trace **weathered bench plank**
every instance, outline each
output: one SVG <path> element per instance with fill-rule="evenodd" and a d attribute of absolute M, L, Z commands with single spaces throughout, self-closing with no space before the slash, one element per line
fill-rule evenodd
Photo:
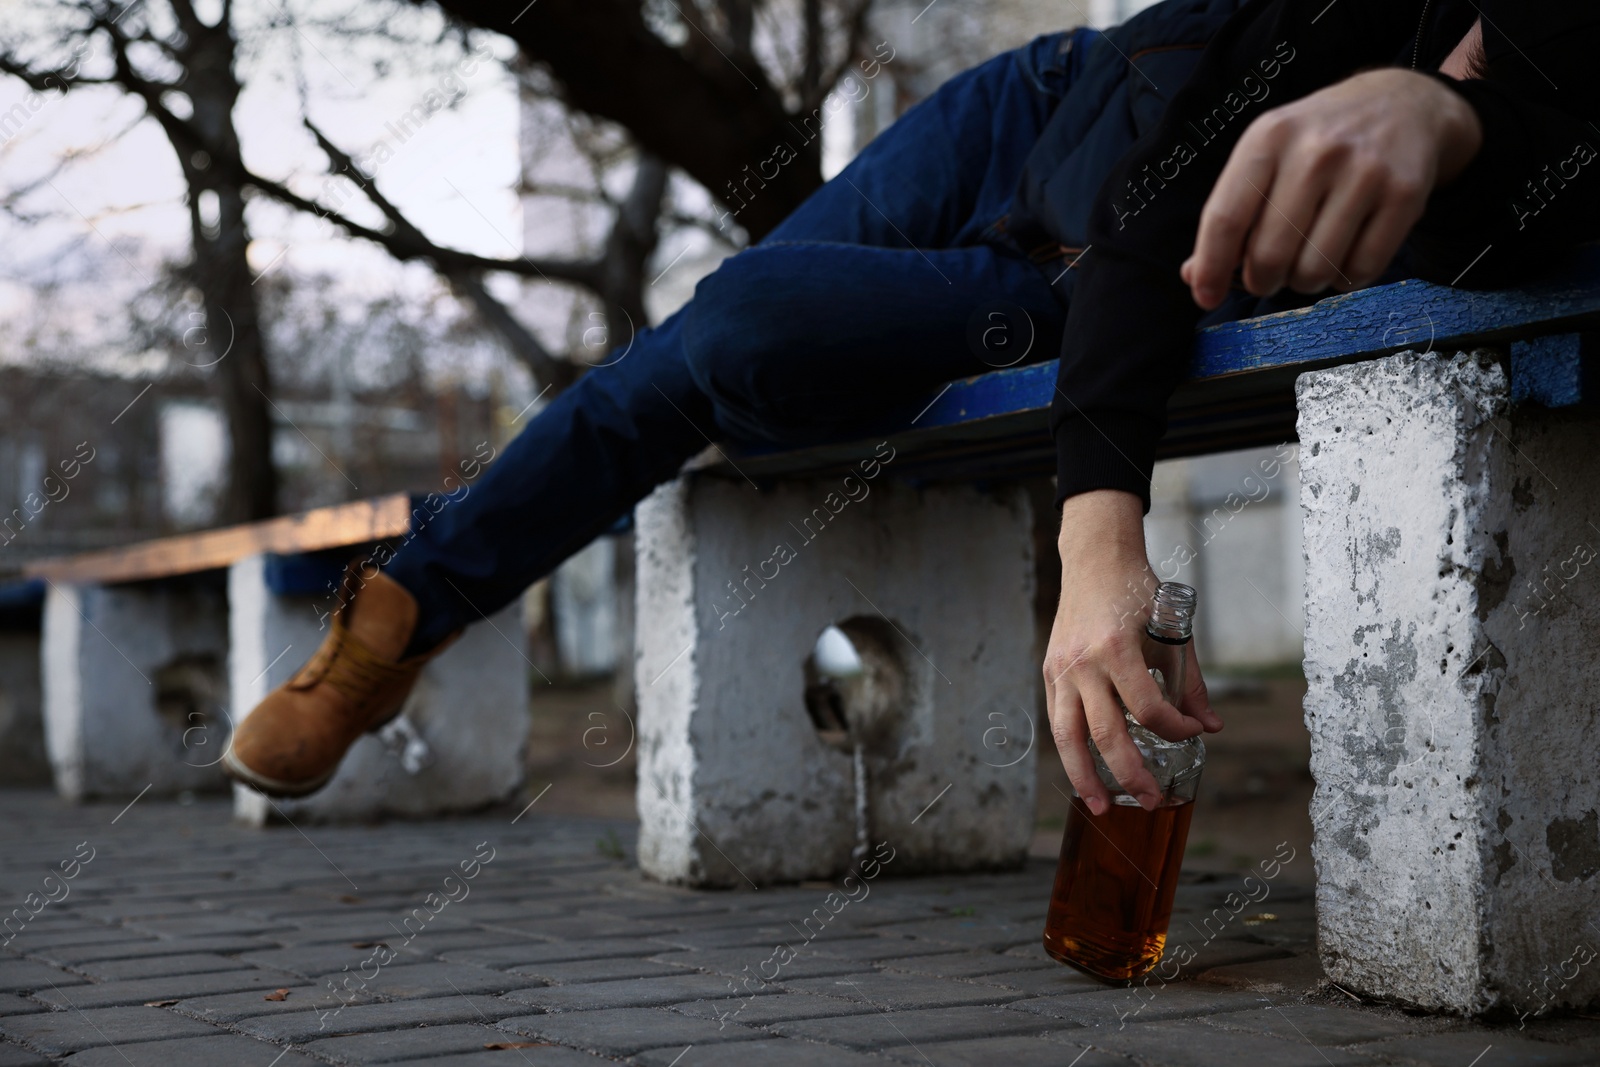
<path fill-rule="evenodd" d="M 361 545 L 406 534 L 412 508 L 410 495 L 404 493 L 323 508 L 261 522 L 185 534 L 85 554 L 41 560 L 26 567 L 24 574 L 54 582 L 108 584 L 159 579 L 209 570 L 224 569 L 245 558 L 264 553 L 290 554 Z"/>

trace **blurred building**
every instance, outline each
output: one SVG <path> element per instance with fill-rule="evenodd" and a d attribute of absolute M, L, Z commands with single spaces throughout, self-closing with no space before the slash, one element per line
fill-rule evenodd
<path fill-rule="evenodd" d="M 0 374 L 0 577 L 15 575 L 29 560 L 127 543 L 216 524 L 228 448 L 225 423 L 209 382 L 198 374 L 128 377 L 63 370 L 11 367 Z M 286 512 L 397 492 L 430 490 L 483 440 L 501 444 L 512 430 L 495 389 L 409 385 L 382 391 L 282 390 L 274 398 L 274 453 L 282 478 L 281 505 Z"/>

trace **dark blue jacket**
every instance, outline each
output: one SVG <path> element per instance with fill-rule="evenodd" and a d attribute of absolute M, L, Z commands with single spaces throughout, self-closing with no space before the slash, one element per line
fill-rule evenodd
<path fill-rule="evenodd" d="M 1094 199 L 1116 162 L 1158 124 L 1173 95 L 1190 79 L 1208 42 L 1245 0 L 1166 0 L 1107 32 L 1082 31 L 1073 38 L 1071 89 L 1042 132 L 1025 165 L 1008 228 L 1025 248 L 1054 241 L 1073 249 L 1084 248 Z"/>

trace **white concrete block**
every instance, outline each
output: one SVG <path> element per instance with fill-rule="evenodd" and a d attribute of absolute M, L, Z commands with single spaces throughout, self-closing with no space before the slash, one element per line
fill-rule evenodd
<path fill-rule="evenodd" d="M 251 790 L 235 785 L 235 818 L 257 826 L 277 816 L 300 821 L 362 820 L 386 815 L 425 816 L 473 810 L 508 798 L 522 784 L 528 731 L 527 672 L 518 607 L 514 605 L 469 627 L 464 636 L 426 667 L 402 713 L 427 747 L 432 760 L 412 774 L 378 736 L 366 735 L 355 744 L 330 783 L 308 798 L 270 801 Z M 292 676 L 312 654 L 324 636 L 319 610 L 326 610 L 325 597 L 274 595 L 265 583 L 265 558 L 256 555 L 231 567 L 228 586 L 232 647 L 229 674 L 234 706 L 246 715 L 271 690 Z"/>
<path fill-rule="evenodd" d="M 1600 478 L 1594 416 L 1507 407 L 1507 377 L 1490 352 L 1444 356 L 1405 354 L 1301 376 L 1298 387 L 1306 572 L 1306 718 L 1313 744 L 1315 853 L 1321 954 L 1328 977 L 1354 990 L 1431 1008 L 1470 1013 L 1585 1005 L 1600 998 L 1600 783 L 1593 748 L 1600 703 L 1600 626 L 1593 613 L 1600 534 L 1590 520 Z"/>
<path fill-rule="evenodd" d="M 221 583 L 203 575 L 181 579 L 111 586 L 52 584 L 46 595 L 41 658 L 46 743 L 59 794 L 73 801 L 98 796 L 134 796 L 149 787 L 152 795 L 172 795 L 184 790 L 223 789 L 227 782 L 210 754 L 195 742 L 206 734 L 215 734 L 227 720 L 226 691 L 221 680 L 227 654 L 227 606 Z"/>
<path fill-rule="evenodd" d="M 966 486 L 914 488 L 882 478 L 850 482 L 858 501 L 846 501 L 839 478 L 787 483 L 764 493 L 736 481 L 694 475 L 659 488 L 637 511 L 640 864 L 653 877 L 692 884 L 738 886 L 834 875 L 846 869 L 858 840 L 854 755 L 824 743 L 806 710 L 806 660 L 827 625 L 853 619 L 874 620 L 895 668 L 893 684 L 882 688 L 871 737 L 864 739 L 865 837 L 893 845 L 895 872 L 994 868 L 1022 862 L 1031 833 L 1034 806 L 1033 719 L 1040 702 L 1040 669 L 1033 656 L 1031 513 L 1025 492 L 1011 487 L 988 493 Z"/>

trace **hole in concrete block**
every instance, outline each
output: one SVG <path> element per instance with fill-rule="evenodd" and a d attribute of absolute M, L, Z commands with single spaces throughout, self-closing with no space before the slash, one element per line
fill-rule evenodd
<path fill-rule="evenodd" d="M 230 730 L 226 709 L 227 692 L 220 657 L 212 653 L 182 654 L 158 668 L 152 678 L 155 688 L 155 710 L 170 739 L 173 750 L 188 764 L 207 767 L 222 755 Z"/>
<path fill-rule="evenodd" d="M 889 757 L 899 748 L 910 705 L 910 684 L 902 647 L 904 641 L 888 621 L 876 616 L 855 616 L 823 629 L 804 665 L 806 707 L 822 741 L 847 752 L 859 745 L 874 756 Z"/>

